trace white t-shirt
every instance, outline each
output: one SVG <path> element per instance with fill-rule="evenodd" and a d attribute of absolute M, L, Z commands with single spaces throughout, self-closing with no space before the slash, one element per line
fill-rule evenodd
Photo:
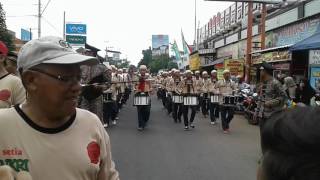
<path fill-rule="evenodd" d="M 20 104 L 24 102 L 26 98 L 26 93 L 21 81 L 19 78 L 11 74 L 7 74 L 7 75 L 0 77 L 0 109 L 3 108 L 9 108 L 13 106 L 13 105 Z"/>
<path fill-rule="evenodd" d="M 109 137 L 97 116 L 85 110 L 77 109 L 75 114 L 69 121 L 59 128 L 51 129 L 41 127 L 32 122 L 18 106 L 6 109 L 0 109 L 0 165 L 9 165 L 16 171 L 28 171 L 34 180 L 119 180 L 119 175 L 115 168 L 111 155 L 111 150 Z"/>

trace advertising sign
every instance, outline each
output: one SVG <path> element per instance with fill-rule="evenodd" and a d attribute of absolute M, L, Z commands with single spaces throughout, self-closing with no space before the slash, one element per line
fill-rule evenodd
<path fill-rule="evenodd" d="M 66 35 L 66 41 L 70 44 L 82 45 L 86 43 L 86 36 L 70 35 Z"/>
<path fill-rule="evenodd" d="M 87 33 L 86 24 L 73 24 L 69 23 L 71 24 L 66 24 L 66 34 L 85 34 Z"/>
<path fill-rule="evenodd" d="M 242 78 L 244 74 L 244 60 L 242 59 L 238 60 L 234 60 L 230 59 L 224 61 L 224 65 L 225 69 L 228 69 L 229 70 L 231 75 L 234 76 L 238 76 L 239 74 Z"/>
<path fill-rule="evenodd" d="M 161 46 L 168 46 L 169 48 L 169 36 L 167 35 L 152 35 L 152 48 L 155 49 L 159 48 Z"/>
<path fill-rule="evenodd" d="M 320 65 L 320 50 L 310 50 L 309 53 L 309 64 L 312 65 Z"/>
<path fill-rule="evenodd" d="M 218 80 L 223 80 L 224 79 L 223 74 L 224 69 L 217 69 L 217 76 Z"/>
<path fill-rule="evenodd" d="M 310 83 L 311 87 L 315 90 L 320 90 L 320 67 L 311 67 L 310 70 Z"/>
<path fill-rule="evenodd" d="M 192 70 L 199 70 L 201 64 L 199 54 L 197 53 L 190 55 L 189 66 L 191 71 Z"/>
<path fill-rule="evenodd" d="M 32 39 L 32 35 L 30 31 L 23 29 L 21 29 L 21 40 L 24 41 L 30 41 Z"/>

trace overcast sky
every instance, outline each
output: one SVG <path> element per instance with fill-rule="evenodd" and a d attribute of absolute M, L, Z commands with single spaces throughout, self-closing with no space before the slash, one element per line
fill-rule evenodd
<path fill-rule="evenodd" d="M 42 22 L 42 36 L 49 35 L 62 36 L 63 32 L 63 11 L 66 11 L 66 22 L 81 22 L 87 24 L 87 43 L 104 50 L 106 46 L 113 47 L 113 50 L 119 50 L 123 53 L 123 57 L 127 57 L 133 64 L 137 64 L 142 57 L 141 51 L 151 46 L 151 38 L 152 34 L 168 34 L 171 42 L 176 39 L 180 50 L 182 50 L 181 35 L 181 28 L 183 31 L 188 44 L 192 44 L 194 39 L 194 0 L 91 0 L 87 1 L 71 0 L 52 0 L 43 15 Z M 37 7 L 38 0 L 1 0 L 3 7 L 6 12 L 8 29 L 15 31 L 18 38 L 20 38 L 20 28 L 32 28 L 34 38 L 37 38 L 37 18 L 30 15 L 36 15 L 38 10 Z M 207 2 L 203 0 L 197 0 L 197 15 L 201 26 L 205 23 L 218 12 L 223 11 L 233 3 L 227 2 Z M 49 0 L 42 0 L 42 7 L 43 9 Z M 102 52 L 98 54 L 104 55 L 106 53 Z"/>

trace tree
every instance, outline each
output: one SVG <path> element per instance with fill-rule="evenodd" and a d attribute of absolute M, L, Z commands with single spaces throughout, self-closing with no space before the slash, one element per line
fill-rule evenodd
<path fill-rule="evenodd" d="M 3 10 L 1 2 L 0 3 L 0 41 L 2 41 L 6 44 L 10 51 L 14 51 L 15 50 L 15 46 L 13 42 L 13 38 L 12 35 L 10 35 L 7 29 L 6 23 L 5 20 L 6 20 L 5 17 L 5 11 Z"/>
<path fill-rule="evenodd" d="M 175 62 L 172 61 L 168 62 L 168 69 L 170 69 L 174 68 L 178 69 L 178 64 Z"/>
<path fill-rule="evenodd" d="M 148 66 L 152 61 L 152 51 L 150 46 L 149 49 L 144 50 L 142 51 L 143 57 L 138 64 L 138 68 L 140 65 L 146 65 Z"/>

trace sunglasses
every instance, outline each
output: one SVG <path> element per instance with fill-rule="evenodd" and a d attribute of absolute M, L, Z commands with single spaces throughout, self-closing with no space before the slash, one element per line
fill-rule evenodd
<path fill-rule="evenodd" d="M 65 83 L 69 85 L 72 85 L 74 83 L 79 83 L 81 79 L 81 76 L 79 75 L 75 76 L 71 76 L 55 75 L 48 73 L 42 70 L 33 68 L 34 69 L 29 69 L 29 71 L 32 71 L 40 73 L 50 77 L 60 82 Z"/>

